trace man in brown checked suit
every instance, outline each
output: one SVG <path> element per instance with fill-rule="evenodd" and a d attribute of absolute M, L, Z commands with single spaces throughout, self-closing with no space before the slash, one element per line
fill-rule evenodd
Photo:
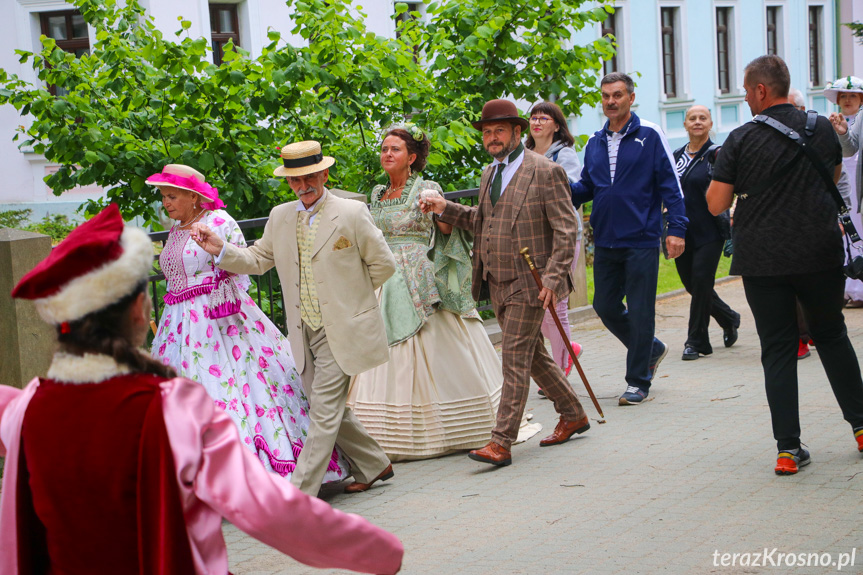
<path fill-rule="evenodd" d="M 553 433 L 539 443 L 542 447 L 566 442 L 572 435 L 585 432 L 590 428 L 587 416 L 563 373 L 546 350 L 540 329 L 545 309 L 572 291 L 569 272 L 574 256 L 577 228 L 566 173 L 560 166 L 523 147 L 519 138 L 529 122 L 519 117 L 515 104 L 503 99 L 489 101 L 483 108 L 481 119 L 473 125 L 483 132 L 484 147 L 496 159 L 482 174 L 478 207 L 469 207 L 437 197 L 423 200 L 423 212 L 433 211 L 444 222 L 472 231 L 475 237 L 473 255 L 473 297 L 478 300 L 482 282 L 487 281 L 496 316 L 502 330 L 504 386 L 492 439 L 484 448 L 468 453 L 471 459 L 500 466 L 511 465 L 511 443 L 515 441 L 528 394 L 531 375 L 544 391 L 561 417 Z M 543 289 L 539 291 L 519 250 L 527 246 L 542 277 Z"/>

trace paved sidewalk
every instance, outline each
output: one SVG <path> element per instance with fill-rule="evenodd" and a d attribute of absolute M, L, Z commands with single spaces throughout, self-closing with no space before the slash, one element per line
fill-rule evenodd
<path fill-rule="evenodd" d="M 532 391 L 526 408 L 544 427 L 542 434 L 513 449 L 513 466 L 499 469 L 471 461 L 464 455 L 394 465 L 395 478 L 367 492 L 348 496 L 330 488 L 324 496 L 334 507 L 361 515 L 398 535 L 407 549 L 402 574 L 559 574 L 664 573 L 683 574 L 834 573 L 837 567 L 775 566 L 744 566 L 721 566 L 722 553 L 759 553 L 777 548 L 766 564 L 776 563 L 780 553 L 831 553 L 830 562 L 855 549 L 855 566 L 845 566 L 841 572 L 863 573 L 863 460 L 835 402 L 814 348 L 811 358 L 799 361 L 802 438 L 812 453 L 812 464 L 793 477 L 777 477 L 773 471 L 776 453 L 764 391 L 757 336 L 740 280 L 716 288 L 721 297 L 743 316 L 739 342 L 730 349 L 723 348 L 721 329 L 711 324 L 713 356 L 685 363 L 680 358 L 686 335 L 689 296 L 662 301 L 657 307 L 657 335 L 672 348 L 659 370 L 647 404 L 635 407 L 617 407 L 617 398 L 624 388 L 624 348 L 595 319 L 573 327 L 574 338 L 586 347 L 581 361 L 605 412 L 607 424 L 595 425 L 596 413 L 574 369 L 570 379 L 594 422 L 590 432 L 561 446 L 539 448 L 539 438 L 550 432 L 557 420 L 550 403 Z M 226 523 L 224 530 L 233 574 L 318 574 L 327 572 L 306 567 L 258 542 Z M 857 352 L 863 351 L 863 310 L 846 310 L 849 331 Z"/>

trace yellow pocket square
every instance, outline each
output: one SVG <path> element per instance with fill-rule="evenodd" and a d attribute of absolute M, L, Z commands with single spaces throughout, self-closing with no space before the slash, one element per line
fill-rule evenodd
<path fill-rule="evenodd" d="M 340 250 L 352 247 L 351 243 L 346 237 L 342 236 L 334 243 L 333 250 L 334 251 Z"/>

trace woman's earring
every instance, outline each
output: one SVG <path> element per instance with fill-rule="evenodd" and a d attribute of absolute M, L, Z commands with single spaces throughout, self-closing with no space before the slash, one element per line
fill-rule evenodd
<path fill-rule="evenodd" d="M 412 170 L 410 166 L 409 166 L 408 171 L 408 173 L 407 177 L 410 178 L 412 174 Z"/>

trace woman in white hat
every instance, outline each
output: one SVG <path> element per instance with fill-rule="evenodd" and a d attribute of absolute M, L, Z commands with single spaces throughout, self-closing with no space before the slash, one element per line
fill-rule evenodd
<path fill-rule="evenodd" d="M 843 149 L 843 164 L 851 183 L 851 216 L 858 233 L 862 231 L 863 222 L 860 215 L 861 197 L 863 193 L 863 172 L 858 173 L 859 147 L 860 137 L 863 121 L 858 115 L 863 105 L 863 80 L 853 76 L 847 76 L 828 83 L 823 93 L 827 99 L 840 107 L 840 113 L 831 115 L 831 119 L 842 143 Z M 855 308 L 863 307 L 863 281 L 847 278 L 845 291 L 846 307 Z M 844 123 L 844 128 L 839 128 L 840 116 Z"/>
<path fill-rule="evenodd" d="M 45 378 L 36 378 L 21 390 L 0 386 L 0 457 L 5 457 L 0 513 L 0 572 L 8 575 L 40 573 L 115 575 L 147 573 L 228 574 L 228 558 L 222 531 L 222 517 L 252 536 L 308 565 L 380 573 L 397 573 L 404 549 L 396 537 L 356 516 L 342 513 L 266 471 L 242 444 L 235 425 L 196 382 L 174 376 L 174 370 L 142 352 L 152 308 L 146 292 L 153 254 L 152 242 L 143 231 L 125 226 L 116 205 L 112 204 L 77 228 L 15 286 L 11 296 L 32 301 L 43 320 L 56 327 L 58 348 Z"/>
<path fill-rule="evenodd" d="M 152 347 L 152 356 L 178 370 L 180 374 L 201 383 L 219 408 L 225 410 L 237 425 L 243 440 L 250 450 L 256 453 L 266 468 L 289 479 L 308 432 L 308 401 L 296 369 L 289 342 L 247 294 L 250 283 L 249 277 L 229 274 L 215 267 L 213 258 L 190 239 L 190 226 L 196 222 L 204 223 L 225 242 L 245 247 L 244 237 L 236 221 L 224 210 L 217 190 L 206 183 L 202 174 L 187 166 L 170 164 L 146 181 L 160 190 L 163 204 L 174 224 L 159 259 L 168 286 L 164 309 Z M 325 482 L 341 481 L 350 475 L 349 461 L 335 448 L 324 478 Z"/>

